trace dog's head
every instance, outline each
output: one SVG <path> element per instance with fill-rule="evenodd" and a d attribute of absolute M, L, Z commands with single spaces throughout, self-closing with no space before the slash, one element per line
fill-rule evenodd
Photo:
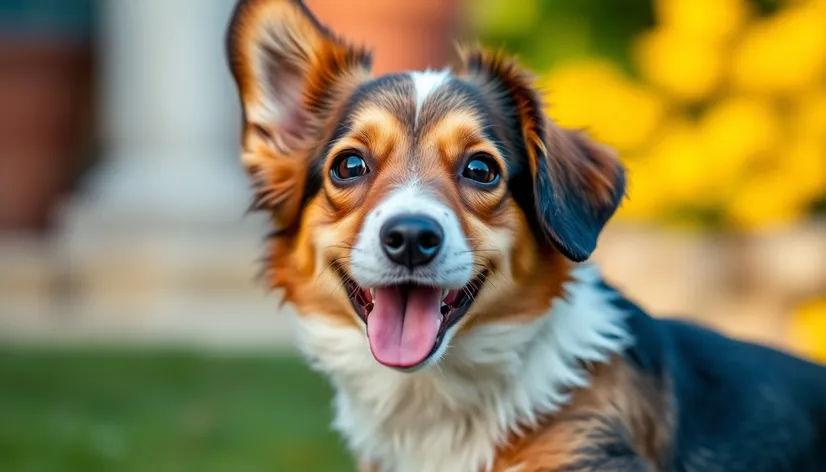
<path fill-rule="evenodd" d="M 331 323 L 362 325 L 375 359 L 382 364 L 406 370 L 438 360 L 452 339 L 474 324 L 535 316 L 547 311 L 553 297 L 559 295 L 571 261 L 583 261 L 593 252 L 600 231 L 616 209 L 624 193 L 624 171 L 612 152 L 581 134 L 560 129 L 546 117 L 530 76 L 508 57 L 472 48 L 461 51 L 461 64 L 455 71 L 419 72 L 371 77 L 369 52 L 346 44 L 324 27 L 296 0 L 242 0 L 236 9 L 228 35 L 228 52 L 244 110 L 243 161 L 256 186 L 255 208 L 269 212 L 276 227 L 265 267 L 271 285 L 281 288 L 303 316 L 322 316 Z"/>

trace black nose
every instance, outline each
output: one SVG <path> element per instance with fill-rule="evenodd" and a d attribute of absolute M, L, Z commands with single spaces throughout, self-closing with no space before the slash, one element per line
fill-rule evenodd
<path fill-rule="evenodd" d="M 434 219 L 420 215 L 398 215 L 385 222 L 381 230 L 380 235 L 383 250 L 392 261 L 405 266 L 411 269 L 429 262 L 437 255 L 441 247 L 443 239 L 443 231 L 441 227 Z"/>

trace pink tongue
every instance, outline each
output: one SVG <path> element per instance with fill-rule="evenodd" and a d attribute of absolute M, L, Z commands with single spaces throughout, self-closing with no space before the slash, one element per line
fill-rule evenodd
<path fill-rule="evenodd" d="M 367 328 L 371 351 L 378 362 L 387 366 L 405 368 L 416 366 L 426 360 L 435 345 L 441 319 L 440 309 L 441 301 L 441 290 L 437 288 L 419 287 L 389 287 L 376 289 L 373 300 L 374 307 L 367 317 Z"/>

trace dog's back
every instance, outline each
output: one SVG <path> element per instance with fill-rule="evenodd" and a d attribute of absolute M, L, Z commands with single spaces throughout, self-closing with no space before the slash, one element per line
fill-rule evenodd
<path fill-rule="evenodd" d="M 671 398 L 673 421 L 670 456 L 672 463 L 668 470 L 685 471 L 747 471 L 751 472 L 826 471 L 826 367 L 813 364 L 762 346 L 733 340 L 701 327 L 676 320 L 656 320 L 624 301 L 633 310 L 628 322 L 637 342 L 626 353 L 627 361 L 643 372 L 661 379 Z"/>

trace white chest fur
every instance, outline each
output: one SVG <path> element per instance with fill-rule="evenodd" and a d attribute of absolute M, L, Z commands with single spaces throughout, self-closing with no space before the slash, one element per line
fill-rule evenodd
<path fill-rule="evenodd" d="M 593 267 L 583 266 L 573 272 L 574 279 L 566 288 L 566 298 L 554 300 L 549 313 L 531 322 L 485 325 L 454 339 L 440 363 L 414 373 L 402 373 L 382 366 L 373 359 L 363 330 L 333 325 L 320 316 L 300 316 L 296 325 L 299 346 L 315 367 L 329 376 L 336 390 L 334 424 L 360 459 L 378 465 L 382 472 L 434 472 L 485 471 L 493 462 L 496 449 L 520 425 L 530 425 L 541 415 L 556 412 L 567 400 L 566 389 L 588 384 L 587 373 L 579 367 L 579 361 L 603 362 L 630 342 L 624 323 L 624 314 L 610 303 L 610 293 L 597 288 L 598 274 Z"/>

